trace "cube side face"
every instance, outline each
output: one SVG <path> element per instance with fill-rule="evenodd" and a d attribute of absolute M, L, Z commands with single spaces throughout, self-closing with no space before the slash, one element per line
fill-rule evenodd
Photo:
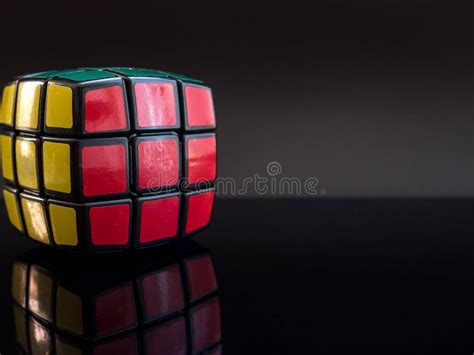
<path fill-rule="evenodd" d="M 0 145 L 2 149 L 2 166 L 8 217 L 13 226 L 34 241 L 56 248 L 65 249 L 109 251 L 153 246 L 191 235 L 205 228 L 209 223 L 213 208 L 214 195 L 213 188 L 216 177 L 216 155 L 215 114 L 211 89 L 199 81 L 176 74 L 153 70 L 126 68 L 100 68 L 43 72 L 24 76 L 7 84 L 3 92 L 0 120 Z M 103 221 L 112 221 L 111 226 Z"/>

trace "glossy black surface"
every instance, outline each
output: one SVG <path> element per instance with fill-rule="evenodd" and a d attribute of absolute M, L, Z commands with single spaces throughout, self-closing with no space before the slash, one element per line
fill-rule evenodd
<path fill-rule="evenodd" d="M 430 199 L 352 200 L 218 200 L 212 227 L 194 239 L 208 247 L 212 255 L 218 279 L 223 323 L 223 354 L 282 354 L 351 353 L 369 350 L 384 354 L 418 353 L 471 354 L 474 349 L 474 200 Z M 9 295 L 10 269 L 15 256 L 33 247 L 32 243 L 19 237 L 6 222 L 2 210 L 2 234 L 0 240 L 1 354 L 15 354 L 14 333 Z"/>

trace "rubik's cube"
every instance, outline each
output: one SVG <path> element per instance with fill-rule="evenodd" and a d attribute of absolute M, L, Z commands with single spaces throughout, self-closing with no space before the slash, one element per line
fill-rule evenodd
<path fill-rule="evenodd" d="M 162 248 L 157 252 L 135 255 L 109 256 L 104 268 L 104 256 L 97 258 L 91 256 L 58 254 L 46 249 L 29 252 L 19 257 L 13 265 L 11 289 L 16 342 L 20 354 L 49 354 L 106 355 L 115 354 L 130 355 L 149 354 L 190 355 L 220 355 L 221 331 L 220 306 L 217 283 L 212 260 L 208 251 L 192 242 L 184 248 Z"/>
<path fill-rule="evenodd" d="M 146 247 L 176 238 L 186 237 L 206 227 L 210 222 L 214 201 L 214 182 L 216 178 L 216 155 L 215 114 L 211 89 L 200 81 L 179 75 L 153 70 L 115 67 L 44 72 L 20 77 L 6 85 L 3 94 L 0 122 L 1 127 L 2 168 L 5 185 L 3 192 L 9 219 L 16 228 L 34 240 L 53 247 L 83 250 L 111 250 Z"/>

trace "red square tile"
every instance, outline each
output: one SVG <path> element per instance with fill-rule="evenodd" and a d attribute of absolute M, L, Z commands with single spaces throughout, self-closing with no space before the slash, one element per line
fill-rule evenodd
<path fill-rule="evenodd" d="M 127 245 L 129 241 L 130 231 L 129 232 L 130 220 L 130 204 L 121 204 L 119 205 L 115 205 L 91 207 L 89 211 L 89 215 L 91 234 L 91 240 L 94 245 Z"/>
<path fill-rule="evenodd" d="M 187 260 L 185 264 L 186 266 L 190 296 L 190 300 L 194 301 L 209 294 L 217 289 L 217 283 L 212 262 L 209 255 L 205 255 Z"/>
<path fill-rule="evenodd" d="M 128 187 L 127 178 L 127 149 L 125 144 L 116 144 L 112 145 L 84 146 L 82 149 L 82 174 L 83 194 L 87 197 L 112 194 L 127 192 Z"/>
<path fill-rule="evenodd" d="M 186 141 L 187 175 L 187 180 L 189 184 L 196 184 L 201 182 L 212 181 L 216 179 L 216 139 L 215 135 L 209 136 L 201 136 L 189 136 Z"/>
<path fill-rule="evenodd" d="M 114 354 L 129 355 L 133 355 L 137 354 L 137 340 L 135 335 L 127 336 L 127 337 L 107 342 L 96 347 L 93 352 L 93 355 L 107 355 Z"/>
<path fill-rule="evenodd" d="M 144 332 L 144 348 L 146 354 L 175 355 L 186 355 L 186 332 L 184 319 L 182 317 L 177 319 L 155 327 Z"/>
<path fill-rule="evenodd" d="M 144 321 L 150 321 L 180 310 L 184 308 L 184 303 L 183 290 L 181 282 L 181 274 L 179 266 L 176 265 L 169 268 L 151 274 L 144 277 L 141 281 L 141 288 L 143 297 L 144 311 Z"/>
<path fill-rule="evenodd" d="M 89 133 L 104 132 L 122 130 L 127 129 L 127 121 L 123 88 L 119 85 L 87 90 L 85 94 L 85 131 Z"/>
<path fill-rule="evenodd" d="M 140 139 L 137 141 L 138 151 L 138 188 L 142 190 L 146 189 L 152 191 L 157 188 L 177 185 L 179 177 L 179 146 L 177 137 L 173 136 L 169 136 L 157 139 Z"/>
<path fill-rule="evenodd" d="M 214 191 L 209 191 L 207 192 L 188 195 L 187 199 L 187 203 L 186 224 L 185 229 L 186 233 L 190 233 L 200 229 L 208 225 L 210 221 L 211 216 L 214 202 Z"/>
<path fill-rule="evenodd" d="M 140 128 L 146 128 L 173 127 L 177 125 L 177 114 L 175 85 L 169 82 L 140 82 L 134 84 L 134 90 L 136 106 L 137 123 Z"/>
<path fill-rule="evenodd" d="M 211 90 L 209 88 L 189 85 L 184 88 L 185 94 L 185 100 L 186 110 L 187 126 L 192 128 L 197 127 L 215 127 L 215 113 Z"/>
<path fill-rule="evenodd" d="M 140 243 L 145 243 L 152 242 L 173 237 L 177 235 L 178 231 L 180 200 L 179 196 L 173 196 L 168 198 L 161 198 L 153 200 L 147 200 L 143 201 L 140 207 L 140 214 L 141 214 L 139 227 L 140 233 L 139 239 Z"/>
<path fill-rule="evenodd" d="M 191 310 L 191 323 L 193 338 L 193 345 L 194 353 L 199 353 L 209 347 L 218 343 L 221 339 L 221 330 L 220 307 L 218 299 L 216 298 L 210 302 L 199 306 Z"/>
<path fill-rule="evenodd" d="M 136 321 L 135 302 L 131 283 L 126 284 L 102 295 L 96 298 L 95 305 L 96 333 L 99 336 L 109 335 L 119 331 L 128 329 L 136 325 Z"/>

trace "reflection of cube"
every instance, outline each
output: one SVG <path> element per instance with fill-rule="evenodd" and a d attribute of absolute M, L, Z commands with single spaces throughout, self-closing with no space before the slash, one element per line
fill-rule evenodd
<path fill-rule="evenodd" d="M 214 194 L 213 184 L 216 178 L 216 155 L 215 114 L 211 90 L 200 81 L 175 74 L 152 70 L 127 68 L 101 68 L 54 71 L 22 76 L 4 87 L 0 123 L 0 144 L 2 151 L 2 170 L 5 183 L 4 194 L 9 219 L 14 226 L 34 240 L 55 247 L 87 250 L 104 249 L 109 250 L 148 246 L 197 232 L 209 224 L 213 208 Z"/>
<path fill-rule="evenodd" d="M 13 310 L 17 343 L 26 353 L 41 354 L 50 353 L 54 342 L 57 354 L 209 354 L 219 353 L 221 338 L 221 326 L 218 288 L 212 260 L 207 250 L 194 243 L 190 242 L 175 248 L 141 255 L 112 257 L 108 259 L 107 268 L 101 260 L 79 255 L 71 256 L 56 255 L 44 250 L 30 252 L 17 259 L 13 266 L 11 292 L 14 303 Z M 76 266 L 84 264 L 88 265 L 80 270 Z"/>

